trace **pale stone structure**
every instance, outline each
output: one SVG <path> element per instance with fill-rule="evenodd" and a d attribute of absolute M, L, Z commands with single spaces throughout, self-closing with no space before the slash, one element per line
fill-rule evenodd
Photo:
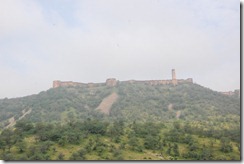
<path fill-rule="evenodd" d="M 110 78 L 106 80 L 106 86 L 108 86 L 113 87 L 117 85 L 117 80 L 114 78 Z"/>
<path fill-rule="evenodd" d="M 225 95 L 229 96 L 238 95 L 236 96 L 240 97 L 240 91 L 241 90 L 237 89 L 233 91 L 221 92 L 219 92 Z"/>
<path fill-rule="evenodd" d="M 151 85 L 162 85 L 173 84 L 174 86 L 179 84 L 186 83 L 193 83 L 193 79 L 192 78 L 184 79 L 176 79 L 176 74 L 175 69 L 172 69 L 172 79 L 164 80 L 150 80 L 140 81 L 136 80 L 120 81 L 123 83 L 131 83 L 129 84 L 137 83 L 141 83 Z M 59 80 L 53 81 L 53 88 L 68 86 L 86 86 L 91 88 L 94 87 L 104 85 L 111 87 L 115 87 L 118 83 L 118 81 L 114 78 L 108 78 L 105 83 L 81 83 L 69 81 L 64 82 Z"/>
<path fill-rule="evenodd" d="M 61 86 L 65 87 L 63 86 L 82 86 L 87 85 L 85 83 L 81 83 L 69 81 L 63 81 L 55 80 L 57 81 L 53 81 L 53 88 L 56 88 Z"/>
<path fill-rule="evenodd" d="M 175 69 L 172 69 L 172 81 L 173 85 L 177 85 L 177 81 L 176 76 Z"/>

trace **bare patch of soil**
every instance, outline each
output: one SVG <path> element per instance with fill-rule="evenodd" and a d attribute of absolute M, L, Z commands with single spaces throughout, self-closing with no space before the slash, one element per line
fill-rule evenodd
<path fill-rule="evenodd" d="M 22 119 L 33 110 L 29 109 L 29 110 L 25 112 L 25 110 L 22 111 L 22 113 L 23 113 L 21 117 L 19 117 L 16 121 L 14 117 L 11 117 L 9 120 L 10 123 L 4 128 L 8 128 L 11 127 L 15 125 L 17 120 L 21 120 Z"/>
<path fill-rule="evenodd" d="M 117 102 L 115 101 L 119 98 L 118 97 L 117 93 L 114 92 L 108 96 L 102 100 L 102 101 L 96 109 L 101 111 L 102 112 L 106 114 L 109 114 L 110 112 L 110 110 L 114 102 Z"/>
<path fill-rule="evenodd" d="M 181 114 L 181 111 L 177 111 L 176 114 L 176 118 L 179 118 Z"/>

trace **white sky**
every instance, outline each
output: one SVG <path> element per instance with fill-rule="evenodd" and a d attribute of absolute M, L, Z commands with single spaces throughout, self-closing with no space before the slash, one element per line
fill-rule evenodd
<path fill-rule="evenodd" d="M 0 92 L 0 98 L 9 97 L 19 97 L 38 93 L 51 88 L 53 80 L 85 82 L 104 82 L 108 78 L 115 78 L 122 81 L 132 79 L 139 80 L 162 79 L 171 79 L 171 68 L 176 69 L 176 77 L 182 79 L 193 78 L 194 82 L 217 91 L 228 91 L 240 88 L 240 1 L 234 0 L 91 0 L 0 0 L 0 75 L 1 79 Z"/>

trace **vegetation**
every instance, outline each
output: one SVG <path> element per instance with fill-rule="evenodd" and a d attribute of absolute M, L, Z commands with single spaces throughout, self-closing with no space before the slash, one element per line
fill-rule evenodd
<path fill-rule="evenodd" d="M 1 159 L 8 160 L 240 160 L 240 145 L 228 135 L 220 138 L 216 137 L 209 137 L 208 134 L 203 134 L 195 132 L 193 134 L 194 127 L 188 125 L 181 121 L 164 123 L 151 123 L 153 122 L 125 124 L 121 122 L 109 123 L 105 121 L 93 120 L 89 119 L 83 122 L 75 122 L 63 125 L 50 123 L 38 123 L 34 125 L 26 121 L 21 121 L 17 123 L 14 129 L 4 129 L 0 136 L 1 145 L 0 149 Z"/>
<path fill-rule="evenodd" d="M 0 100 L 0 159 L 7 160 L 240 160 L 240 98 L 237 96 L 226 96 L 219 93 L 195 84 L 183 84 L 175 86 L 171 85 L 160 85 L 154 86 L 143 84 L 131 84 L 121 82 L 115 87 L 100 86 L 91 88 L 83 87 L 65 87 L 53 88 L 41 93 L 21 98 L 7 99 L 7 98 Z M 118 100 L 112 105 L 109 115 L 104 114 L 96 109 L 102 101 L 102 100 L 115 91 L 119 96 Z M 11 122 L 16 121 L 14 126 L 6 128 Z M 31 113 L 27 113 L 30 109 Z"/>

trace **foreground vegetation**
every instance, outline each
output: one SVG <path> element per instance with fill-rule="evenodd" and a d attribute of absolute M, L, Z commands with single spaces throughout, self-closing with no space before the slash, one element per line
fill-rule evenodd
<path fill-rule="evenodd" d="M 0 159 L 7 160 L 240 160 L 240 138 L 238 130 L 236 131 L 224 129 L 214 130 L 214 128 L 208 127 L 199 122 L 192 123 L 179 121 L 156 123 L 149 122 L 141 123 L 134 122 L 130 124 L 120 121 L 115 121 L 114 123 L 104 122 L 97 120 L 91 120 L 89 119 L 83 122 L 73 122 L 63 125 L 59 124 L 39 123 L 34 124 L 26 121 L 21 121 L 17 123 L 14 129 L 5 129 L 0 136 Z M 198 129 L 195 128 L 197 124 Z"/>

